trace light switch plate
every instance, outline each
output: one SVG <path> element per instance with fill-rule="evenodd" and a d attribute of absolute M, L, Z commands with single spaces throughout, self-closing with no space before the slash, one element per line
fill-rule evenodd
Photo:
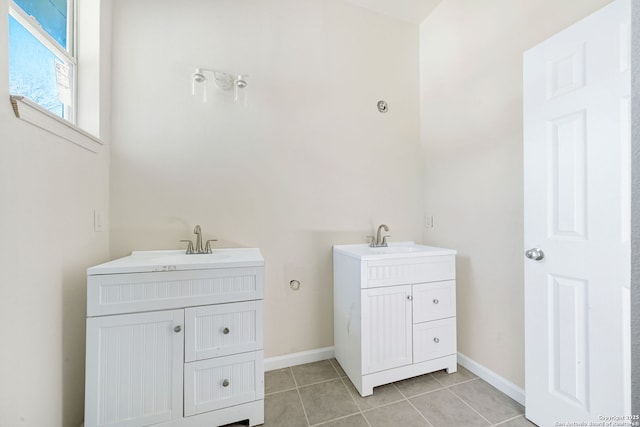
<path fill-rule="evenodd" d="M 425 227 L 428 228 L 434 228 L 434 219 L 433 215 L 425 215 Z"/>
<path fill-rule="evenodd" d="M 94 231 L 97 232 L 104 232 L 106 229 L 106 216 L 104 212 L 98 209 L 94 210 Z"/>

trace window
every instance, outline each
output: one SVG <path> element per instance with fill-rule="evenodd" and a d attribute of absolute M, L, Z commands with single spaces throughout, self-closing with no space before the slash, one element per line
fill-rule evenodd
<path fill-rule="evenodd" d="M 9 0 L 9 90 L 12 95 L 19 95 L 27 98 L 60 117 L 75 124 L 76 84 L 76 69 L 77 63 L 74 53 L 74 0 Z"/>

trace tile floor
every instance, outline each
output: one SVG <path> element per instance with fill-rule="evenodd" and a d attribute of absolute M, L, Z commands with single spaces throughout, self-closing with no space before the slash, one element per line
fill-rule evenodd
<path fill-rule="evenodd" d="M 265 427 L 305 427 L 314 426 L 337 427 L 437 427 L 476 426 L 526 427 L 536 426 L 523 417 L 525 408 L 467 370 L 459 366 L 457 373 L 449 375 L 445 370 L 374 388 L 373 396 L 362 398 L 335 359 L 331 359 L 265 373 Z M 243 426 L 243 424 L 233 424 L 227 427 Z"/>

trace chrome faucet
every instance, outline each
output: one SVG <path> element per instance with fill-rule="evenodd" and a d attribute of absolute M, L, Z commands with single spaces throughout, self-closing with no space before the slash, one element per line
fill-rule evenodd
<path fill-rule="evenodd" d="M 380 236 L 383 228 L 385 232 L 389 232 L 389 228 L 386 224 L 382 224 L 378 227 L 377 231 L 376 236 L 369 236 L 371 239 L 370 247 L 387 247 L 388 245 L 386 239 L 390 235 Z"/>
<path fill-rule="evenodd" d="M 203 253 L 202 238 L 202 234 L 200 225 L 196 225 L 194 229 L 194 234 L 196 234 L 195 252 L 199 254 Z"/>
<path fill-rule="evenodd" d="M 181 242 L 187 242 L 188 246 L 185 254 L 212 254 L 211 243 L 217 241 L 217 239 L 211 239 L 207 240 L 204 249 L 202 243 L 202 233 L 200 225 L 196 225 L 194 228 L 194 234 L 196 234 L 196 242 L 194 247 L 192 240 L 181 240 Z"/>

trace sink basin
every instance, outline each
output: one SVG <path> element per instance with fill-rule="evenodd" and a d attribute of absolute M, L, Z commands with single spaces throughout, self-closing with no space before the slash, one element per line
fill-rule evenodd
<path fill-rule="evenodd" d="M 181 250 L 181 254 L 167 255 L 151 258 L 148 260 L 153 263 L 164 265 L 178 265 L 187 263 L 192 264 L 210 263 L 210 262 L 221 259 L 227 258 L 231 255 L 225 253 L 215 252 L 211 254 L 191 254 L 187 255 Z"/>
<path fill-rule="evenodd" d="M 255 248 L 226 248 L 224 249 L 214 249 L 212 254 L 185 254 L 185 250 L 134 251 L 131 255 L 89 268 L 86 274 L 91 275 L 121 273 L 160 272 L 184 270 L 196 270 L 213 268 L 236 267 L 245 267 L 264 266 L 264 261 L 259 250 Z"/>
<path fill-rule="evenodd" d="M 375 248 L 370 247 L 370 251 L 374 253 L 391 254 L 411 253 L 416 252 L 424 252 L 428 246 L 417 245 L 402 245 L 383 247 L 373 247 Z"/>
<path fill-rule="evenodd" d="M 397 242 L 391 243 L 386 247 L 371 247 L 367 244 L 335 245 L 334 250 L 349 256 L 360 259 L 381 259 L 390 258 L 411 257 L 428 256 L 449 255 L 456 254 L 455 250 L 417 244 L 411 241 L 406 242 Z"/>

